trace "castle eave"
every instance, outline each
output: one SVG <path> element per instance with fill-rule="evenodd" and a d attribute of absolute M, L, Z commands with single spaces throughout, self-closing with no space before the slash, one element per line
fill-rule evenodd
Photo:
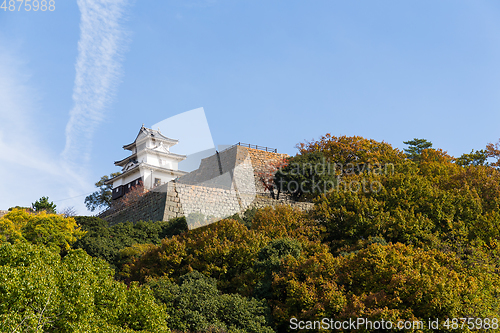
<path fill-rule="evenodd" d="M 170 173 L 173 175 L 180 176 L 187 174 L 187 172 L 179 170 L 174 170 L 169 168 L 165 168 L 145 163 L 144 162 L 139 165 L 141 168 L 150 169 L 154 171 L 159 171 L 163 172 Z"/>
<path fill-rule="evenodd" d="M 187 156 L 164 151 L 148 148 L 145 149 L 145 150 L 151 153 L 157 154 L 162 156 L 166 157 L 179 161 L 185 160 Z"/>
<path fill-rule="evenodd" d="M 122 167 L 127 164 L 130 160 L 134 160 L 137 159 L 137 153 L 135 153 L 119 161 L 114 162 L 114 163 L 116 166 L 120 166 Z"/>
<path fill-rule="evenodd" d="M 136 143 L 134 142 L 123 146 L 123 149 L 128 150 L 133 150 L 134 147 L 135 149 Z"/>
<path fill-rule="evenodd" d="M 137 166 L 124 172 L 119 175 L 112 178 L 104 182 L 106 183 L 103 184 L 107 185 L 111 185 L 117 180 L 124 177 L 129 175 L 137 170 L 139 165 L 137 165 Z"/>

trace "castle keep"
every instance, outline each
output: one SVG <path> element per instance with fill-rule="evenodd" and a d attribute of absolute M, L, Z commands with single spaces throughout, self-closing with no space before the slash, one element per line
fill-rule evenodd
<path fill-rule="evenodd" d="M 246 209 L 283 204 L 289 204 L 304 210 L 308 210 L 312 207 L 311 203 L 293 201 L 282 195 L 280 199 L 274 199 L 264 185 L 262 180 L 263 176 L 271 174 L 274 170 L 275 165 L 283 161 L 288 155 L 260 149 L 255 146 L 237 144 L 202 160 L 198 169 L 190 173 L 184 174 L 163 184 L 153 183 L 152 187 L 147 187 L 147 179 L 140 177 L 133 179 L 138 183 L 142 182 L 149 191 L 143 195 L 136 201 L 124 207 L 113 207 L 99 216 L 112 224 L 129 221 L 134 222 L 141 220 L 160 221 L 182 216 L 186 216 L 189 228 L 191 229 L 212 223 L 235 214 L 242 214 Z M 120 178 L 116 177 L 110 180 L 113 185 L 113 194 L 123 184 L 112 181 Z M 141 128 L 141 131 L 150 136 L 152 130 Z M 143 156 L 139 151 L 134 151 L 135 156 Z M 139 165 L 139 161 L 130 162 Z M 113 198 L 120 198 L 114 194 Z M 170 169 L 166 173 L 174 171 Z"/>
<path fill-rule="evenodd" d="M 146 129 L 143 124 L 134 142 L 123 146 L 123 149 L 130 151 L 130 155 L 123 159 L 114 163 L 117 166 L 122 167 L 121 174 L 107 181 L 107 185 L 112 184 L 112 199 L 115 200 L 127 194 L 131 188 L 137 185 L 142 184 L 146 190 L 150 190 L 155 187 L 159 186 L 186 174 L 186 172 L 178 171 L 178 163 L 187 157 L 170 152 L 170 148 L 178 143 L 178 141 L 167 137 L 161 134 L 159 130 Z"/>

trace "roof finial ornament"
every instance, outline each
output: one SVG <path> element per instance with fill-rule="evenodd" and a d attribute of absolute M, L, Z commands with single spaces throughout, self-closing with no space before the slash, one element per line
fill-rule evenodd
<path fill-rule="evenodd" d="M 144 122 L 142 125 L 142 128 L 144 128 Z"/>
<path fill-rule="evenodd" d="M 158 133 L 161 133 L 160 130 L 159 126 L 158 129 Z"/>

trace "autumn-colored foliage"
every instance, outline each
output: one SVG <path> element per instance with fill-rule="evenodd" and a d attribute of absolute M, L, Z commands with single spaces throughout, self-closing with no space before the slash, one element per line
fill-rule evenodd
<path fill-rule="evenodd" d="M 491 163 L 491 166 L 496 167 L 498 170 L 500 167 L 500 139 L 498 142 L 494 144 L 492 143 L 487 144 L 486 149 L 486 155 L 491 158 L 495 158 L 496 160 L 496 162 Z"/>
<path fill-rule="evenodd" d="M 383 142 L 378 142 L 372 139 L 368 139 L 358 136 L 341 136 L 337 137 L 328 133 L 316 141 L 308 141 L 297 145 L 300 154 L 304 154 L 316 151 L 321 151 L 327 159 L 333 162 L 343 164 L 344 166 L 350 163 L 369 163 L 373 165 L 378 164 L 396 163 L 400 162 L 405 158 L 405 154 L 397 149 L 394 149 L 390 144 Z"/>
<path fill-rule="evenodd" d="M 283 159 L 268 163 L 265 167 L 259 170 L 255 170 L 255 176 L 263 187 L 265 191 L 269 192 L 272 197 L 275 198 L 279 196 L 279 192 L 275 185 L 274 180 L 274 176 L 276 172 L 284 167 L 288 164 L 288 159 Z"/>
<path fill-rule="evenodd" d="M 97 324 L 106 332 L 168 331 L 167 326 L 175 332 L 296 332 L 290 321 L 347 320 L 361 318 L 372 320 L 424 322 L 439 318 L 441 325 L 437 330 L 427 327 L 403 330 L 407 332 L 472 332 L 467 327 L 454 329 L 442 326 L 447 318 L 497 318 L 500 311 L 500 175 L 498 163 L 500 142 L 457 158 L 421 139 L 412 140 L 406 154 L 385 143 L 360 137 L 334 136 L 328 134 L 315 141 L 299 144 L 299 153 L 280 168 L 274 165 L 259 180 L 266 186 L 270 180 L 306 181 L 318 176 L 316 170 L 293 174 L 288 171 L 304 169 L 310 163 L 340 163 L 345 167 L 336 170 L 332 178 L 315 178 L 325 181 L 335 180 L 337 187 L 310 196 L 305 193 L 300 199 L 313 200 L 314 208 L 306 213 L 284 204 L 253 210 L 194 230 L 187 230 L 185 218 L 168 221 L 126 223 L 109 227 L 105 221 L 91 217 L 79 217 L 75 220 L 45 213 L 37 214 L 15 209 L 0 220 L 0 319 L 9 318 L 9 328 L 20 323 L 26 313 L 34 324 L 52 293 L 58 297 L 48 312 L 59 314 L 61 319 L 53 326 L 62 332 L 94 331 Z M 115 268 L 114 277 L 126 283 L 111 280 L 112 272 L 105 262 L 68 247 L 79 247 L 95 257 L 104 258 Z M 378 188 L 352 187 L 351 183 L 368 184 L 378 183 Z M 127 200 L 137 199 L 144 193 L 136 189 Z M 30 309 L 23 301 L 31 297 L 35 299 Z M 52 250 L 54 244 L 65 250 L 58 253 Z M 22 293 L 16 293 L 15 285 L 23 286 Z M 350 332 L 350 329 L 328 329 L 337 332 Z M 372 332 L 376 330 L 361 328 L 358 332 Z M 308 332 L 326 331 L 315 327 Z M 17 312 L 8 312 L 12 303 Z M 79 226 L 87 232 L 82 238 Z"/>
<path fill-rule="evenodd" d="M 132 186 L 128 192 L 121 198 L 112 203 L 111 206 L 112 209 L 121 209 L 132 205 L 140 200 L 147 192 L 141 182 L 139 185 Z"/>
<path fill-rule="evenodd" d="M 499 280 L 493 266 L 482 266 L 474 269 L 474 275 L 451 253 L 445 253 L 435 250 L 424 250 L 399 243 L 386 245 L 373 244 L 364 249 L 345 257 L 335 257 L 329 253 L 319 253 L 309 257 L 294 258 L 289 256 L 283 262 L 279 273 L 273 276 L 273 297 L 269 300 L 280 332 L 290 331 L 288 325 L 289 318 L 295 317 L 301 320 L 311 320 L 311 318 L 333 318 L 337 320 L 345 320 L 351 318 L 367 318 L 373 320 L 421 320 L 425 321 L 429 318 L 445 319 L 452 316 L 483 317 L 494 316 L 500 305 L 495 298 L 498 286 Z M 485 301 L 479 306 L 480 299 Z"/>
<path fill-rule="evenodd" d="M 302 212 L 286 206 L 266 207 L 240 221 L 226 220 L 164 240 L 160 246 L 150 248 L 140 257 L 132 258 L 123 273 L 131 280 L 166 278 L 173 283 L 179 282 L 181 275 L 194 270 L 216 279 L 219 289 L 265 300 L 270 308 L 276 332 L 291 332 L 290 319 L 303 320 L 365 318 L 373 320 L 392 320 L 426 321 L 430 318 L 477 317 L 494 317 L 500 310 L 500 304 L 496 297 L 500 291 L 500 281 L 497 267 L 500 256 L 500 173 L 493 167 L 472 161 L 461 163 L 441 149 L 425 148 L 419 149 L 413 159 L 387 144 L 356 137 L 334 137 L 327 135 L 317 141 L 299 145 L 300 152 L 308 163 L 315 160 L 314 153 L 322 159 L 362 166 L 368 163 L 392 163 L 391 172 L 373 172 L 364 168 L 355 172 L 336 172 L 341 182 L 379 181 L 380 189 L 354 191 L 344 185 L 316 196 L 314 209 L 310 212 Z M 295 160 L 289 159 L 290 164 L 282 169 L 288 172 Z M 429 327 L 414 332 L 430 332 Z M 301 174 L 306 178 L 315 174 Z"/>
<path fill-rule="evenodd" d="M 271 239 L 286 238 L 291 238 L 300 240 L 315 241 L 319 241 L 323 227 L 315 221 L 311 219 L 307 213 L 287 206 L 281 205 L 282 206 L 266 207 L 257 211 L 252 221 L 251 229 L 268 237 Z"/>
<path fill-rule="evenodd" d="M 144 253 L 140 259 L 133 261 L 125 266 L 123 274 L 128 278 L 134 280 L 144 281 L 146 277 L 157 277 L 166 276 L 174 280 L 191 271 L 196 270 L 219 281 L 219 287 L 225 291 L 248 293 L 248 288 L 253 282 L 248 280 L 245 275 L 251 267 L 254 260 L 259 250 L 269 239 L 265 236 L 250 230 L 242 224 L 234 220 L 223 220 L 208 226 L 199 228 L 178 236 L 163 240 L 161 244 Z"/>

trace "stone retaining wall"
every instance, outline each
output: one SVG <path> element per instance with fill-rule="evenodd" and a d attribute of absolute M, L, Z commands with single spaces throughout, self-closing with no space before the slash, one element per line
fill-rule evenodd
<path fill-rule="evenodd" d="M 166 198 L 167 197 L 166 193 L 156 192 L 149 192 L 143 195 L 140 200 L 123 209 L 113 212 L 108 210 L 106 214 L 101 214 L 100 217 L 108 221 L 110 225 L 128 221 L 135 222 L 142 220 L 147 221 L 159 221 L 164 220 L 164 215 L 165 205 L 167 201 Z"/>

